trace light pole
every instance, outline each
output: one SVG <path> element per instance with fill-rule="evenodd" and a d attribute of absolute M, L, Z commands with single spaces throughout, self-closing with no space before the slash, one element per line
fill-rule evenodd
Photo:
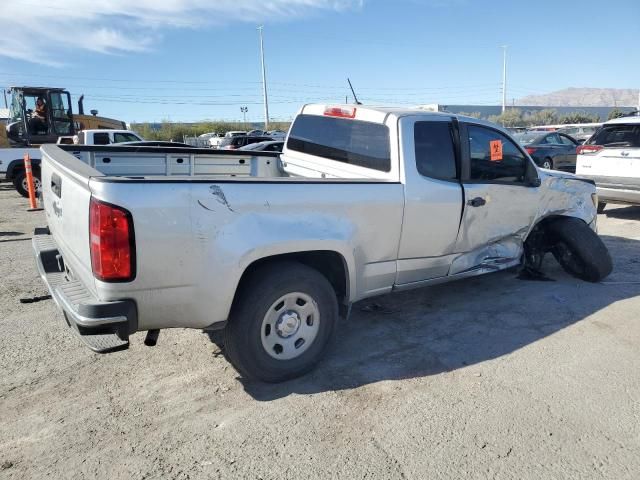
<path fill-rule="evenodd" d="M 247 127 L 246 122 L 246 114 L 248 111 L 248 107 L 246 106 L 241 106 L 240 109 L 243 114 L 243 122 L 245 130 L 246 130 Z"/>
<path fill-rule="evenodd" d="M 269 126 L 268 127 L 269 118 L 268 101 L 267 92 L 266 75 L 266 71 L 264 55 L 263 30 L 264 26 L 259 26 L 258 28 L 260 40 L 261 66 L 262 64 L 262 79 L 263 87 L 264 107 L 265 115 L 264 126 L 264 130 L 268 132 Z"/>
<path fill-rule="evenodd" d="M 503 71 L 502 94 L 502 114 L 504 114 L 506 110 L 506 98 L 507 98 L 506 94 L 507 64 L 507 45 L 502 46 L 503 50 Z"/>

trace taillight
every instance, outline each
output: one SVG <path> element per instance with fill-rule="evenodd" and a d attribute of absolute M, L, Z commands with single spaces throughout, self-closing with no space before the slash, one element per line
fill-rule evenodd
<path fill-rule="evenodd" d="M 351 108 L 343 107 L 326 107 L 324 113 L 325 116 L 337 117 L 346 118 L 351 118 L 351 119 L 355 118 L 356 112 L 356 107 Z"/>
<path fill-rule="evenodd" d="M 531 147 L 525 147 L 525 149 L 529 155 L 531 155 L 538 149 Z"/>
<path fill-rule="evenodd" d="M 122 281 L 131 281 L 135 276 L 135 252 L 133 224 L 131 214 L 125 209 L 96 200 L 92 198 L 90 202 L 89 228 L 90 234 L 90 248 L 92 268 L 95 277 L 99 280 L 107 282 Z"/>
<path fill-rule="evenodd" d="M 593 154 L 603 149 L 604 147 L 600 145 L 579 145 L 576 150 L 577 155 L 578 154 Z"/>

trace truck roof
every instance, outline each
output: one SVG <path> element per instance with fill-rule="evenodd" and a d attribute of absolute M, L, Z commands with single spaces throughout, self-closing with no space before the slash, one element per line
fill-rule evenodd
<path fill-rule="evenodd" d="M 351 118 L 378 123 L 383 123 L 389 115 L 399 118 L 407 116 L 441 117 L 448 118 L 456 118 L 462 120 L 471 120 L 475 123 L 486 125 L 505 131 L 502 126 L 484 120 L 448 112 L 438 112 L 422 109 L 418 107 L 386 106 L 343 104 L 308 104 L 301 108 L 299 113 L 304 114 L 338 116 L 345 118 Z M 327 113 L 331 109 L 337 112 L 342 112 L 335 115 L 331 115 Z"/>

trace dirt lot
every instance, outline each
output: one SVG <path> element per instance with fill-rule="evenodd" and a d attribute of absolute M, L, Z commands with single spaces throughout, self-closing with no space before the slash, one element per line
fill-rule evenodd
<path fill-rule="evenodd" d="M 262 478 L 266 479 L 301 478 L 583 478 L 638 479 L 640 468 L 640 207 L 610 207 L 599 219 L 600 230 L 614 258 L 615 270 L 604 284 L 589 284 L 567 277 L 550 258 L 545 269 L 552 281 L 523 281 L 512 271 L 357 303 L 352 317 L 341 325 L 327 358 L 315 372 L 294 382 L 266 386 L 244 382 L 222 356 L 218 345 L 202 332 L 183 330 L 163 331 L 155 348 L 144 347 L 142 334 L 134 335 L 130 350 L 103 356 L 89 352 L 64 324 L 51 299 L 24 304 L 19 301 L 48 294 L 36 271 L 31 252 L 30 232 L 45 223 L 43 213 L 26 213 L 27 202 L 5 184 L 0 184 L 0 406 L 0 478 Z"/>

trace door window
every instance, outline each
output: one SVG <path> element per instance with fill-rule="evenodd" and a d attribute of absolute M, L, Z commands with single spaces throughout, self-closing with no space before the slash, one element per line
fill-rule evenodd
<path fill-rule="evenodd" d="M 71 111 L 69 94 L 57 92 L 53 92 L 50 96 L 51 102 L 51 109 L 55 132 L 60 135 L 69 135 L 73 133 L 73 127 L 70 113 Z"/>
<path fill-rule="evenodd" d="M 432 178 L 446 180 L 456 180 L 458 177 L 453 139 L 453 132 L 451 123 L 447 122 L 423 122 L 415 122 L 414 131 L 415 155 L 417 169 L 420 174 Z"/>
<path fill-rule="evenodd" d="M 470 158 L 470 181 L 477 182 L 520 183 L 524 183 L 527 169 L 527 160 L 525 156 L 513 142 L 504 135 L 497 131 L 489 128 L 476 125 L 469 125 L 468 130 Z"/>

